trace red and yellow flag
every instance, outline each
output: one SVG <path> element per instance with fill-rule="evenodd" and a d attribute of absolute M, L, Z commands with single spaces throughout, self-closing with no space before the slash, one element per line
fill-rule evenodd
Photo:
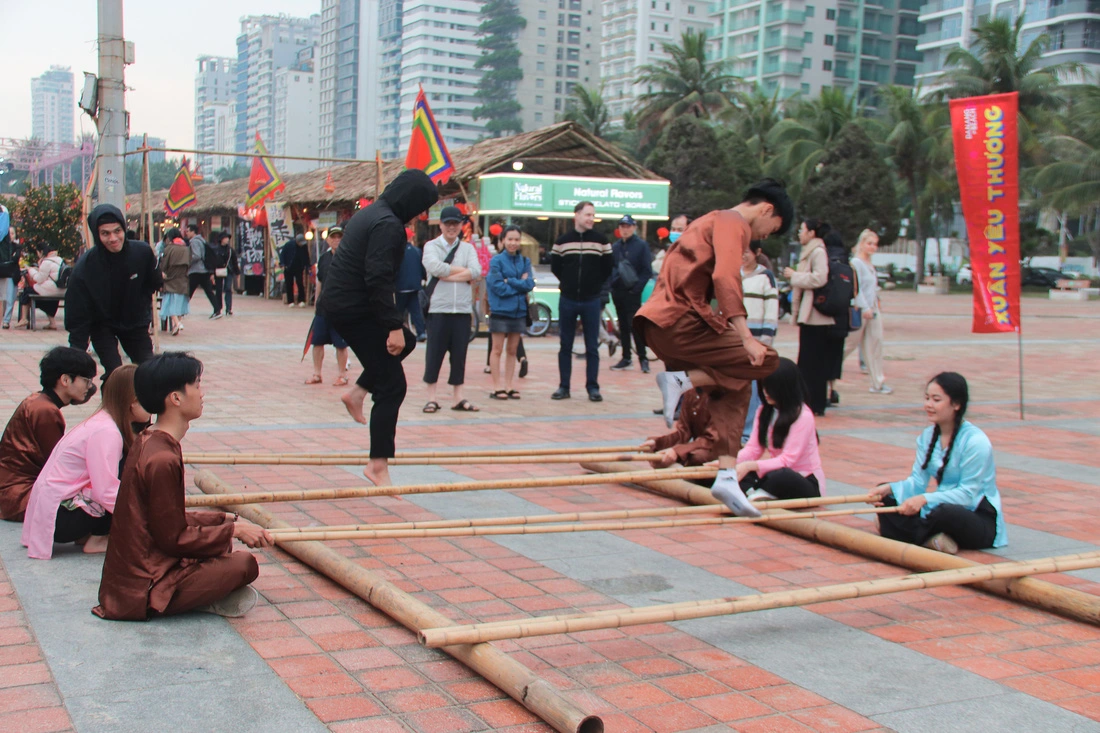
<path fill-rule="evenodd" d="M 408 169 L 422 169 L 435 183 L 446 183 L 454 172 L 454 165 L 427 101 L 424 91 L 420 88 L 414 107 L 413 116 L 412 134 L 405 164 Z"/>
<path fill-rule="evenodd" d="M 247 209 L 255 209 L 265 201 L 284 189 L 285 184 L 275 168 L 263 143 L 257 131 L 255 145 L 255 154 L 253 158 L 247 191 L 246 205 Z"/>
<path fill-rule="evenodd" d="M 188 162 L 185 158 L 177 172 L 164 203 L 164 209 L 170 216 L 176 216 L 184 209 L 195 204 L 197 199 L 193 180 L 189 168 Z"/>

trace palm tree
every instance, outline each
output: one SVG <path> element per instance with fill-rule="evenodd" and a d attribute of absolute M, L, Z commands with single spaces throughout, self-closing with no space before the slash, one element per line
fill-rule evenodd
<path fill-rule="evenodd" d="M 573 89 L 572 96 L 566 101 L 566 111 L 561 115 L 562 120 L 576 122 L 596 137 L 603 138 L 608 134 L 610 122 L 610 114 L 603 97 L 603 85 L 598 88 L 585 86 L 578 84 Z"/>
<path fill-rule="evenodd" d="M 767 143 L 776 153 L 768 164 L 766 172 L 771 175 L 787 177 L 795 184 L 803 184 L 825 156 L 827 146 L 845 124 L 858 118 L 855 97 L 846 97 L 842 89 L 823 89 L 819 97 L 813 101 L 799 103 L 792 116 L 777 122 L 770 130 L 767 136 Z"/>
<path fill-rule="evenodd" d="M 768 142 L 768 134 L 782 118 L 783 111 L 778 96 L 778 88 L 770 97 L 755 83 L 751 91 L 737 93 L 736 98 L 740 106 L 724 115 L 734 122 L 739 133 L 752 154 L 757 157 L 761 168 L 774 152 Z"/>
<path fill-rule="evenodd" d="M 710 119 L 733 106 L 732 91 L 739 78 L 726 72 L 726 61 L 709 61 L 706 54 L 706 33 L 689 30 L 682 33 L 680 45 L 668 43 L 662 44 L 663 50 L 670 58 L 640 67 L 635 83 L 647 87 L 648 91 L 638 98 L 638 125 L 651 137 L 656 135 L 672 120 L 684 114 L 690 114 L 703 119 Z"/>

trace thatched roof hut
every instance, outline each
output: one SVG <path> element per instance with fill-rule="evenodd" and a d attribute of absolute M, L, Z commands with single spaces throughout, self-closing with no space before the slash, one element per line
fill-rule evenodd
<path fill-rule="evenodd" d="M 512 172 L 513 161 L 522 161 L 524 174 L 567 175 L 630 179 L 663 180 L 633 160 L 630 156 L 613 145 L 593 136 L 577 123 L 563 122 L 537 130 L 502 139 L 490 139 L 451 152 L 457 174 L 441 190 L 441 196 L 463 199 L 458 180 L 470 191 L 479 176 L 490 173 Z M 315 211 L 354 208 L 361 198 L 376 197 L 376 168 L 373 162 L 329 166 L 302 173 L 284 175 L 285 190 L 276 196 L 277 201 L 303 206 Z M 196 189 L 197 203 L 185 211 L 187 216 L 234 213 L 246 198 L 247 178 L 200 186 Z M 384 181 L 391 181 L 405 168 L 403 159 L 383 162 Z M 163 214 L 161 205 L 167 194 L 166 190 L 152 192 L 150 199 L 159 216 Z M 140 211 L 142 197 L 137 193 L 126 197 L 131 215 Z M 331 194 L 324 189 L 330 172 L 335 189 Z"/>

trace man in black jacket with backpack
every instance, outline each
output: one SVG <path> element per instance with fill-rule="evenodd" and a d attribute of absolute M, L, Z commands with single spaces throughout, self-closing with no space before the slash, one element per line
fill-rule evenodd
<path fill-rule="evenodd" d="M 641 306 L 642 293 L 650 279 L 652 268 L 652 254 L 648 243 L 636 235 L 637 224 L 629 214 L 620 219 L 618 230 L 621 238 L 613 244 L 614 269 L 611 278 L 611 296 L 618 316 L 622 353 L 622 359 L 610 369 L 618 371 L 632 367 L 631 348 L 632 333 L 642 373 L 649 373 L 650 369 L 646 354 L 644 330 L 632 331 L 633 317 Z"/>
<path fill-rule="evenodd" d="M 72 271 L 65 297 L 65 324 L 71 347 L 86 351 L 90 341 L 104 369 L 103 381 L 123 363 L 118 349 L 119 344 L 133 363 L 139 364 L 154 356 L 149 328 L 152 318 L 152 296 L 163 284 L 154 252 L 146 242 L 127 239 L 124 218 L 118 207 L 102 203 L 90 212 L 88 223 L 94 242 L 94 247 L 79 258 Z"/>

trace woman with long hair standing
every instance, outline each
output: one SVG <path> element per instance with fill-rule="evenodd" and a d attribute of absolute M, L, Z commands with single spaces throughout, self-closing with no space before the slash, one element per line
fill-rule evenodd
<path fill-rule="evenodd" d="M 517 358 L 517 351 L 522 334 L 526 329 L 527 295 L 534 288 L 534 275 L 530 259 L 520 253 L 521 231 L 518 226 L 508 225 L 501 234 L 502 251 L 491 259 L 487 281 L 489 308 L 490 312 L 489 327 L 492 343 L 490 362 L 494 391 L 489 395 L 493 399 L 520 399 L 520 393 L 512 388 Z M 507 353 L 504 367 L 502 388 L 501 356 L 505 348 Z"/>
<path fill-rule="evenodd" d="M 899 513 L 878 515 L 880 532 L 884 537 L 927 547 L 951 554 L 961 549 L 977 550 L 1007 545 L 1006 525 L 998 489 L 992 445 L 985 433 L 965 418 L 969 397 L 967 382 L 961 374 L 944 371 L 932 378 L 925 389 L 924 408 L 931 425 L 918 437 L 916 457 L 910 477 L 903 481 L 881 484 L 871 493 L 878 498 L 878 506 L 899 506 Z M 934 478 L 936 487 L 929 486 Z"/>
<path fill-rule="evenodd" d="M 83 544 L 85 553 L 104 552 L 119 487 L 121 463 L 136 437 L 135 422 L 142 430 L 151 418 L 137 400 L 134 388 L 134 373 L 138 367 L 132 364 L 122 366 L 113 371 L 104 384 L 100 408 L 61 439 L 52 452 L 31 491 L 25 515 L 22 542 L 31 558 L 48 559 L 52 556 L 53 544 L 75 542 Z"/>
<path fill-rule="evenodd" d="M 178 335 L 182 327 L 182 318 L 189 313 L 188 278 L 187 271 L 190 265 L 190 249 L 177 228 L 171 228 L 166 233 L 164 238 L 165 246 L 158 265 L 164 279 L 164 293 L 161 304 L 160 317 L 168 321 L 168 328 L 173 336 Z"/>
<path fill-rule="evenodd" d="M 871 379 L 870 393 L 890 394 L 893 390 L 885 384 L 883 364 L 883 328 L 880 306 L 877 273 L 872 263 L 872 255 L 878 250 L 879 236 L 868 228 L 860 233 L 855 249 L 855 256 L 851 262 L 858 284 L 858 290 L 853 303 L 862 310 L 861 328 L 848 334 L 844 351 L 844 359 L 859 348 Z"/>
<path fill-rule="evenodd" d="M 809 391 L 808 402 L 815 415 L 824 415 L 828 402 L 828 342 L 830 329 L 836 324 L 834 318 L 823 314 L 814 307 L 814 290 L 826 284 L 829 274 L 828 259 L 822 238 L 831 230 L 825 221 L 809 218 L 803 220 L 798 231 L 798 237 L 802 247 L 796 270 L 789 267 L 784 269 L 784 276 L 792 286 L 792 319 L 799 327 L 799 342 L 798 365 Z"/>

